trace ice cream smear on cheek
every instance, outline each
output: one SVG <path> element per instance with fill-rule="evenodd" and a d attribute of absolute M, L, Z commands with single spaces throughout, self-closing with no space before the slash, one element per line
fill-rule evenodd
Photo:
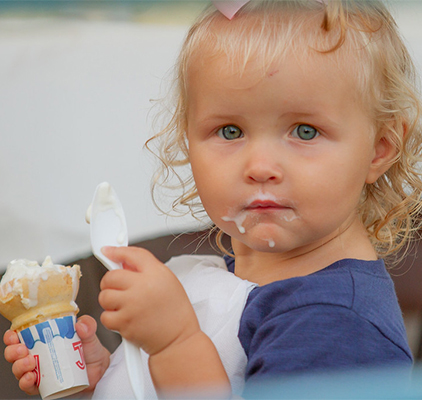
<path fill-rule="evenodd" d="M 221 219 L 226 222 L 234 222 L 239 232 L 242 234 L 246 234 L 246 229 L 243 225 L 250 212 L 254 210 L 270 208 L 273 207 L 284 212 L 277 217 L 286 221 L 289 222 L 299 218 L 299 217 L 293 208 L 288 204 L 291 204 L 283 199 L 279 199 L 273 194 L 260 191 L 248 199 L 240 211 L 230 210 L 227 216 L 223 216 Z M 271 238 L 267 238 L 263 241 L 267 241 L 270 248 L 275 247 L 275 241 Z M 258 216 L 253 216 L 254 223 L 259 223 L 259 219 Z"/>
<path fill-rule="evenodd" d="M 238 214 L 233 217 L 225 216 L 222 217 L 222 220 L 226 222 L 233 222 L 236 224 L 237 228 L 241 234 L 242 234 L 246 233 L 246 229 L 243 227 L 243 223 L 245 220 L 247 216 L 246 212 L 239 212 Z"/>

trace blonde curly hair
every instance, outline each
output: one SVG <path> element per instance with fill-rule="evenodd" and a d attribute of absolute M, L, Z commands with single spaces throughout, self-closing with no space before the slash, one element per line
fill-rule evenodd
<path fill-rule="evenodd" d="M 212 6 L 208 7 L 189 30 L 175 68 L 174 107 L 170 121 L 161 131 L 147 142 L 146 146 L 158 156 L 161 165 L 153 181 L 153 195 L 157 186 L 181 190 L 181 194 L 173 202 L 173 210 L 180 210 L 179 206 L 183 206 L 197 218 L 205 213 L 199 198 L 189 166 L 188 144 L 186 139 L 188 102 L 186 84 L 191 60 L 197 51 L 206 44 L 208 50 L 216 55 L 225 54 L 233 63 L 232 68 L 241 75 L 250 59 L 260 60 L 264 74 L 273 60 L 282 57 L 287 48 L 297 51 L 337 54 L 341 63 L 341 48 L 355 52 L 359 60 L 359 67 L 354 73 L 360 88 L 362 99 L 373 108 L 373 116 L 378 134 L 387 130 L 397 152 L 390 168 L 374 184 L 366 184 L 362 193 L 358 212 L 379 257 L 385 257 L 396 253 L 408 243 L 420 226 L 420 221 L 422 182 L 419 164 L 422 160 L 422 142 L 421 107 L 419 95 L 419 83 L 415 68 L 393 18 L 382 1 L 345 0 L 320 2 L 316 0 L 266 1 L 252 0 L 236 14 L 236 23 L 220 24 L 224 17 Z M 319 19 L 316 30 L 307 28 L 310 19 Z M 154 142 L 157 146 L 155 152 L 151 146 Z M 172 183 L 175 176 L 178 183 Z"/>

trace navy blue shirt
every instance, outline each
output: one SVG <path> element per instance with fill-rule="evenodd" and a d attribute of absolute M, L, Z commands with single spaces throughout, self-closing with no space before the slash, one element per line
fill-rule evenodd
<path fill-rule="evenodd" d="M 309 275 L 275 282 L 253 289 L 249 296 L 240 323 L 239 338 L 248 358 L 246 380 L 250 383 L 261 378 L 266 378 L 287 373 L 398 364 L 412 366 L 412 357 L 408 344 L 402 316 L 392 281 L 382 260 L 368 261 L 346 259 L 337 262 L 322 270 Z M 226 257 L 226 262 L 230 271 L 234 272 L 234 260 Z"/>

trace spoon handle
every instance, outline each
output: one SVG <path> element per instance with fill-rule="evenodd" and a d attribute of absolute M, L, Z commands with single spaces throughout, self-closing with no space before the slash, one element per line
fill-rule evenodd
<path fill-rule="evenodd" d="M 132 389 L 134 393 L 137 400 L 140 400 L 144 398 L 144 384 L 142 362 L 140 350 L 136 345 L 130 342 L 123 338 L 123 343 L 127 369 Z"/>

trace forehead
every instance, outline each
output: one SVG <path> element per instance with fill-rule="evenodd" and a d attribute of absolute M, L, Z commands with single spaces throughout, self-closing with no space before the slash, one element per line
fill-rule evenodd
<path fill-rule="evenodd" d="M 292 57 L 304 63 L 311 63 L 321 68 L 329 68 L 341 71 L 345 77 L 355 81 L 354 88 L 361 88 L 361 96 L 368 80 L 370 68 L 367 55 L 358 37 L 348 36 L 343 44 L 338 49 L 331 51 L 336 45 L 339 33 L 335 28 L 328 33 L 321 28 L 324 16 L 322 12 L 289 10 L 284 12 L 264 15 L 257 13 L 246 14 L 241 18 L 236 18 L 231 21 L 222 16 L 217 16 L 203 26 L 203 32 L 199 29 L 193 37 L 186 50 L 188 54 L 186 58 L 185 71 L 187 81 L 191 74 L 216 60 L 225 59 L 224 64 L 227 73 L 239 76 L 253 69 L 257 76 L 265 77 L 275 71 L 278 65 Z"/>
<path fill-rule="evenodd" d="M 191 68 L 187 85 L 188 103 L 188 115 L 201 119 L 210 114 L 215 115 L 242 115 L 255 116 L 261 118 L 266 115 L 270 117 L 272 112 L 284 114 L 318 115 L 327 119 L 346 120 L 345 110 L 348 109 L 347 114 L 351 114 L 353 108 L 362 119 L 367 113 L 367 107 L 363 107 L 360 94 L 356 87 L 355 81 L 337 64 L 337 60 L 332 56 L 323 54 L 305 55 L 296 55 L 291 51 L 287 51 L 283 60 L 274 60 L 264 74 L 259 62 L 253 59 L 249 60 L 242 73 L 233 70 L 230 58 L 226 55 L 202 58 L 201 64 Z M 356 62 L 351 58 L 350 63 Z"/>
<path fill-rule="evenodd" d="M 226 54 L 215 55 L 204 47 L 201 51 L 197 63 L 193 63 L 188 72 L 186 88 L 187 92 L 187 106 L 197 108 L 199 103 L 204 104 L 205 98 L 215 98 L 222 108 L 236 100 L 240 106 L 243 96 L 252 93 L 258 87 L 272 94 L 274 101 L 280 101 L 293 107 L 297 103 L 303 110 L 304 106 L 302 99 L 307 97 L 309 108 L 327 106 L 327 93 L 335 103 L 341 101 L 344 105 L 352 103 L 357 104 L 367 113 L 371 108 L 367 107 L 361 92 L 358 87 L 354 69 L 359 61 L 349 55 L 340 58 L 332 53 L 306 52 L 296 52 L 292 49 L 286 49 L 281 58 L 272 58 L 268 64 L 264 63 L 262 59 L 255 57 L 250 57 L 245 61 Z M 236 93 L 242 97 L 236 99 Z M 278 93 L 283 93 L 284 97 L 280 97 Z"/>

